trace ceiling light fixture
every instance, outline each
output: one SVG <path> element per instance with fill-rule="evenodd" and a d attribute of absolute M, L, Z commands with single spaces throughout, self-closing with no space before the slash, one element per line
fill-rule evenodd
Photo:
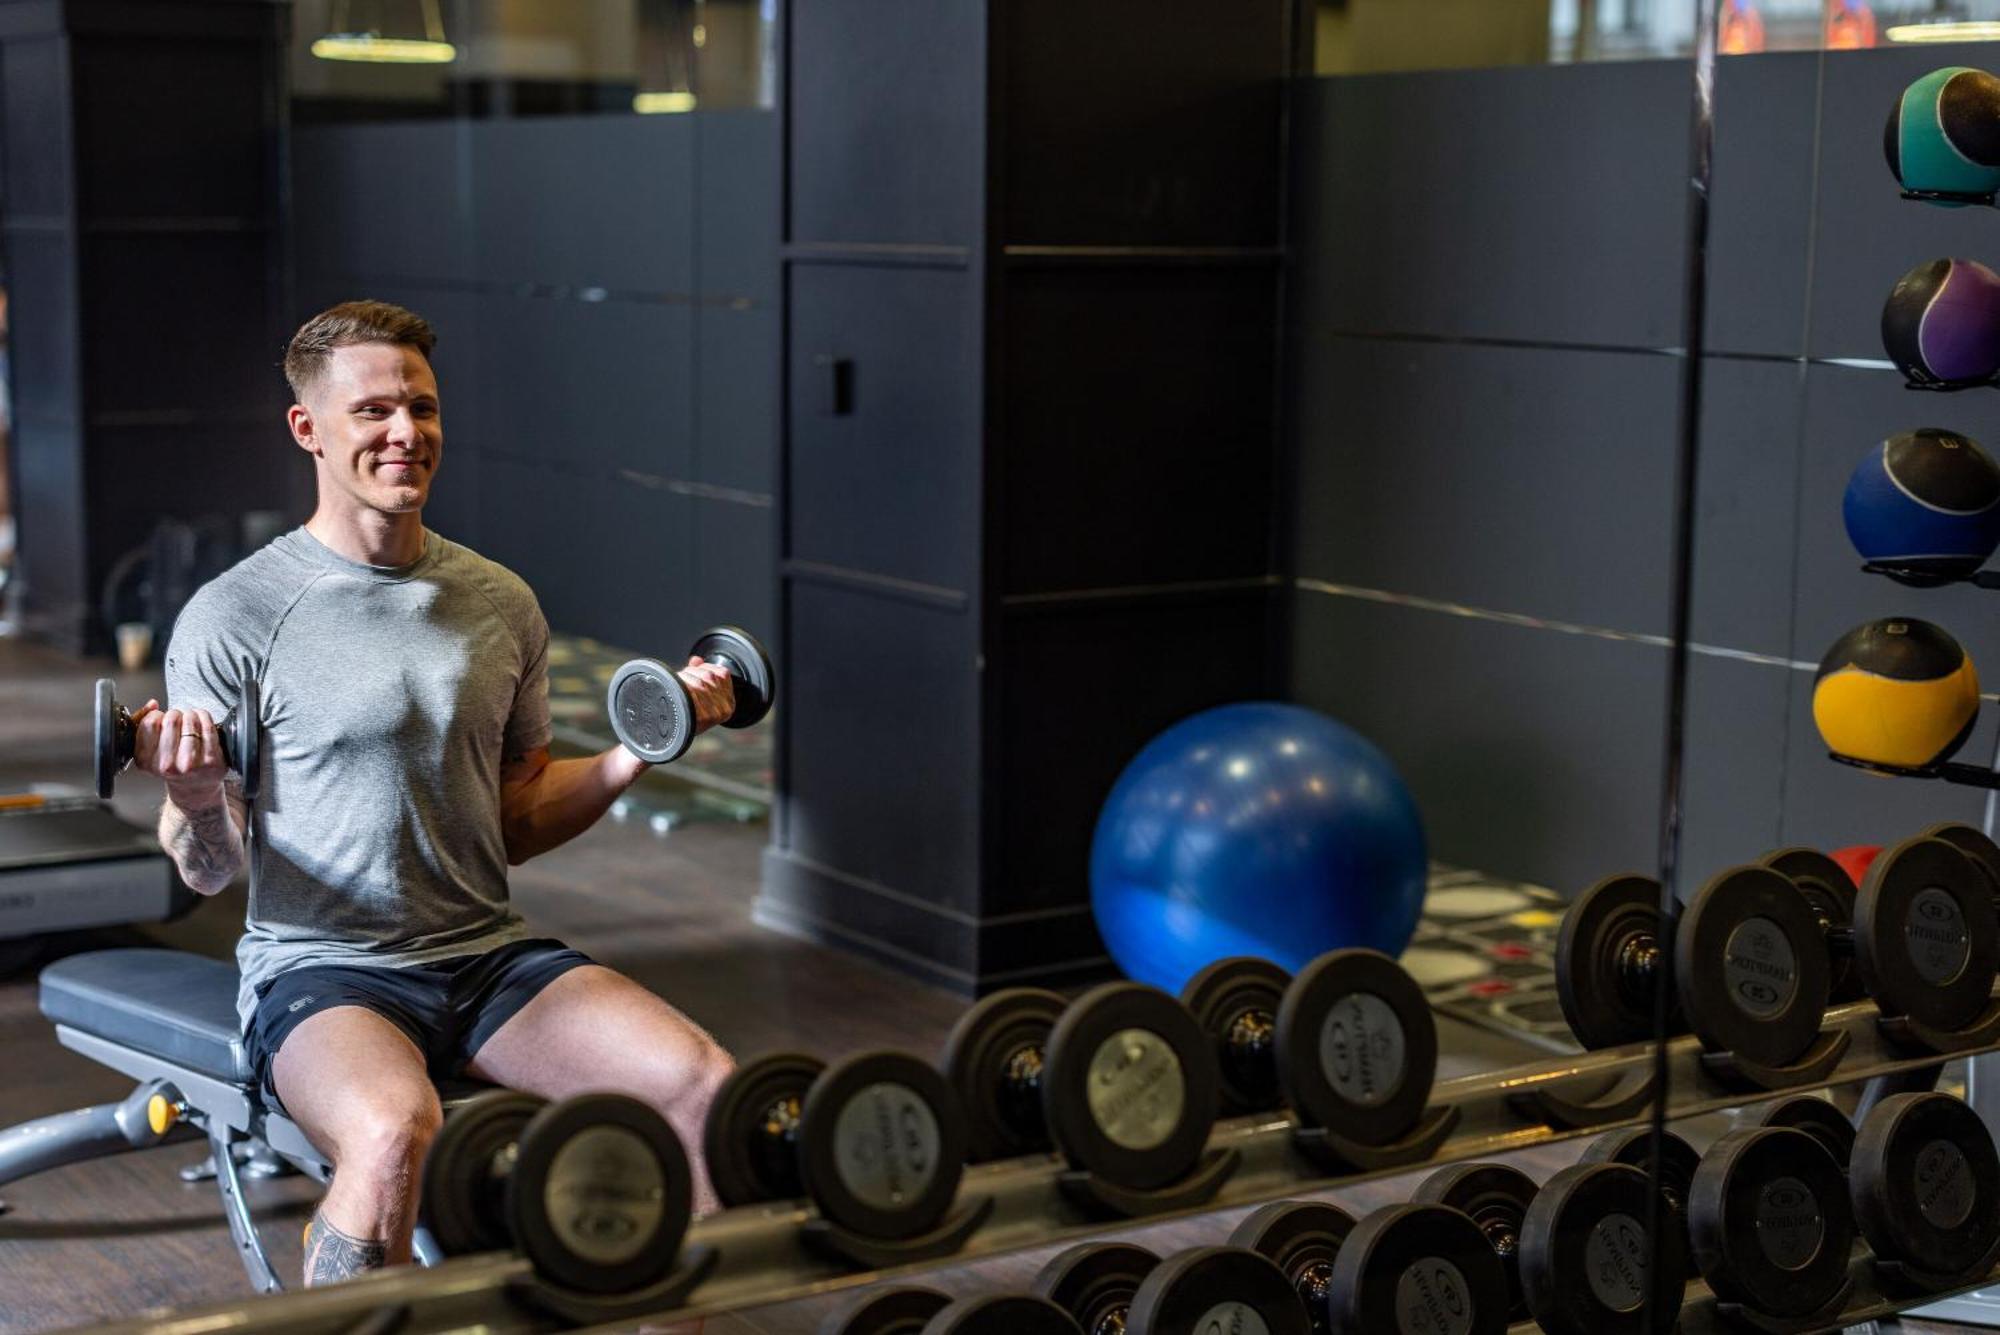
<path fill-rule="evenodd" d="M 456 48 L 446 39 L 436 0 L 418 0 L 423 30 L 423 37 L 386 35 L 379 29 L 355 30 L 349 21 L 350 7 L 348 0 L 335 0 L 329 25 L 335 30 L 312 42 L 311 54 L 320 59 L 356 62 L 409 64 L 433 64 L 449 63 L 456 59 Z"/>

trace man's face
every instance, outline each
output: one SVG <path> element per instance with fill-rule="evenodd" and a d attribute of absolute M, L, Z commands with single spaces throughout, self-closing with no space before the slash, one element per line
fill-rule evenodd
<path fill-rule="evenodd" d="M 298 444 L 316 456 L 322 501 L 329 500 L 330 488 L 363 508 L 390 514 L 417 511 L 423 506 L 442 454 L 442 428 L 437 386 L 427 359 L 415 349 L 385 342 L 343 346 L 333 351 L 317 384 L 308 391 L 306 404 L 294 406 L 289 419 Z"/>

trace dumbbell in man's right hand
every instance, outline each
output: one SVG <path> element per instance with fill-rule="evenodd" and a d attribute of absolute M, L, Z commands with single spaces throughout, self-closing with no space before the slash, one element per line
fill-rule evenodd
<path fill-rule="evenodd" d="M 205 806 L 221 800 L 228 767 L 219 726 L 205 709 L 162 709 L 156 700 L 151 699 L 131 713 L 134 732 L 133 767 L 162 779 L 177 806 Z"/>

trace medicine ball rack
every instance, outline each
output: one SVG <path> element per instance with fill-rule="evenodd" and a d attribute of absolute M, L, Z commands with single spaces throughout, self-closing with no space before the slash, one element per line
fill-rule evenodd
<path fill-rule="evenodd" d="M 1422 1164 L 1404 1164 L 1336 1177 L 1325 1176 L 1294 1148 L 1292 1120 L 1281 1114 L 1255 1114 L 1217 1124 L 1210 1149 L 1235 1152 L 1241 1163 L 1211 1201 L 1198 1206 L 1114 1224 L 1088 1213 L 1061 1188 L 1062 1159 L 1036 1155 L 970 1166 L 960 1189 L 963 1198 L 988 1197 L 993 1209 L 960 1252 L 946 1258 L 865 1273 L 845 1270 L 806 1244 L 804 1227 L 813 1216 L 801 1201 L 726 1210 L 692 1224 L 684 1246 L 713 1249 L 715 1267 L 673 1317 L 686 1319 L 775 1304 L 1007 1253 L 1038 1249 L 1125 1229 L 1411 1171 Z M 432 1268 L 390 1270 L 349 1283 L 176 1312 L 176 1323 L 243 1313 L 238 1323 L 264 1331 L 360 1330 L 374 1313 L 395 1310 L 397 1331 L 411 1333 L 481 1322 L 494 1331 L 561 1329 L 631 1321 L 637 1314 L 611 1297 L 594 1306 L 568 1303 L 555 1310 L 530 1261 L 497 1252 L 450 1260 Z M 1437 1082 L 1431 1102 L 1459 1113 L 1454 1133 L 1424 1163 L 1434 1165 L 1500 1154 L 1642 1121 L 1640 1112 L 1585 1128 L 1530 1121 L 1522 1112 L 1544 1093 L 1574 1102 L 1570 1094 L 1643 1078 L 1654 1067 L 1652 1045 L 1641 1043 Z M 1848 1040 L 1840 1063 L 1819 1085 L 1853 1083 L 1931 1066 L 1938 1057 L 1896 1046 L 1881 1027 L 1875 1003 L 1863 1000 L 1828 1010 L 1825 1026 Z M 1742 1104 L 1744 1092 L 1718 1083 L 1705 1066 L 1699 1040 L 1687 1035 L 1667 1043 L 1671 1120 L 1726 1109 Z M 1845 1320 L 1850 1323 L 1924 1304 L 1941 1295 L 1893 1300 L 1870 1277 L 1864 1253 Z M 1731 1329 L 1704 1290 L 1683 1309 L 1681 1329 L 1689 1335 Z M 159 1318 L 143 1318 L 92 1328 L 105 1335 L 160 1331 Z"/>

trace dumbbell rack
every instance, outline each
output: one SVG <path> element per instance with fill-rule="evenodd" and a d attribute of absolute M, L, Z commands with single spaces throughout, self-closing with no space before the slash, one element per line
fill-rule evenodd
<path fill-rule="evenodd" d="M 1455 1078 L 1434 1086 L 1432 1104 L 1458 1110 L 1458 1125 L 1436 1152 L 1424 1161 L 1334 1177 L 1323 1176 L 1292 1148 L 1292 1122 L 1278 1115 L 1251 1116 L 1218 1124 L 1210 1148 L 1237 1153 L 1240 1164 L 1213 1199 L 1197 1207 L 1127 1221 L 1086 1214 L 1059 1185 L 1065 1165 L 1054 1156 L 1033 1156 L 970 1167 L 961 1186 L 961 1203 L 990 1197 L 990 1211 L 962 1249 L 946 1258 L 858 1274 L 811 1250 L 803 1225 L 814 1216 L 802 1202 L 738 1208 L 696 1222 L 685 1245 L 715 1249 L 715 1266 L 676 1320 L 769 1305 L 981 1259 L 1318 1191 L 1440 1163 L 1485 1157 L 1642 1122 L 1640 1114 L 1579 1129 L 1533 1121 L 1520 1110 L 1524 1095 L 1598 1088 L 1612 1081 L 1645 1079 L 1654 1070 L 1651 1046 L 1639 1044 Z M 539 1283 L 526 1260 L 498 1254 L 456 1259 L 430 1269 L 398 1269 L 343 1284 L 176 1313 L 175 1330 L 253 1328 L 263 1332 L 345 1330 L 390 1307 L 407 1313 L 398 1330 L 413 1333 L 478 1322 L 494 1332 L 587 1326 L 604 1331 L 629 1329 L 639 1313 L 612 1302 L 554 1295 Z M 1895 1047 L 1878 1027 L 1876 1005 L 1865 1000 L 1828 1011 L 1826 1028 L 1847 1035 L 1850 1045 L 1826 1084 L 1846 1084 L 1934 1065 L 1939 1057 Z M 1764 1095 L 1718 1084 L 1703 1065 L 1700 1041 L 1686 1035 L 1667 1044 L 1670 1120 L 1723 1110 Z M 1849 1322 L 1930 1304 L 1938 1295 L 1894 1301 L 1874 1284 L 1865 1255 L 1858 1263 Z M 1731 1329 L 1701 1286 L 1692 1287 L 1681 1329 L 1691 1335 Z M 161 1331 L 164 1322 L 142 1319 L 93 1328 L 103 1335 Z"/>

